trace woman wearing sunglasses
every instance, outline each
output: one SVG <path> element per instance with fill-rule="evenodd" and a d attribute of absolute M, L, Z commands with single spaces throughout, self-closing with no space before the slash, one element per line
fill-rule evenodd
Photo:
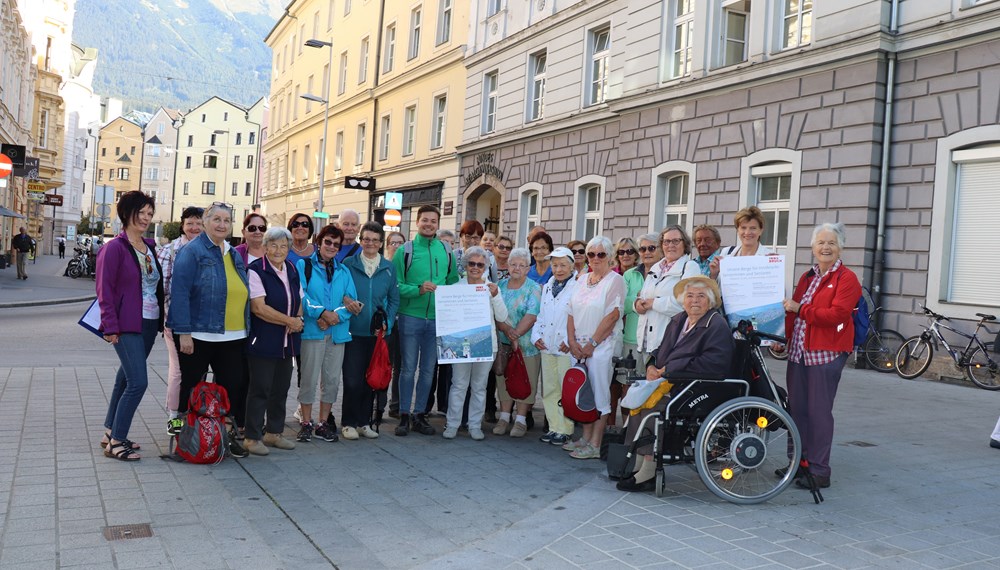
<path fill-rule="evenodd" d="M 586 247 L 587 246 L 586 242 L 579 240 L 574 240 L 567 243 L 567 248 L 573 253 L 574 261 L 574 269 L 577 280 L 581 280 L 584 275 L 589 272 L 587 264 Z"/>
<path fill-rule="evenodd" d="M 307 215 L 303 213 L 296 213 L 290 218 L 287 228 L 291 233 L 293 237 L 293 242 L 288 255 L 288 260 L 294 264 L 297 264 L 299 260 L 311 257 L 316 252 L 316 246 L 311 241 L 315 230 L 312 219 Z"/>
<path fill-rule="evenodd" d="M 501 236 L 497 238 L 494 250 L 494 266 L 492 273 L 498 283 L 502 280 L 508 278 L 510 274 L 508 264 L 508 260 L 513 247 L 513 241 L 508 236 Z"/>
<path fill-rule="evenodd" d="M 264 240 L 264 235 L 267 229 L 267 222 L 265 217 L 258 213 L 250 213 L 243 221 L 242 229 L 243 243 L 236 247 L 236 250 L 243 259 L 245 264 L 249 267 L 249 264 L 265 255 Z"/>
<path fill-rule="evenodd" d="M 117 373 L 104 424 L 105 434 L 101 442 L 105 456 L 124 461 L 139 461 L 138 447 L 127 438 L 135 412 L 146 391 L 148 383 L 146 360 L 151 350 L 157 334 L 163 328 L 164 302 L 162 271 L 155 254 L 155 241 L 142 238 L 152 222 L 155 205 L 153 198 L 139 191 L 131 191 L 123 194 L 117 205 L 117 212 L 124 228 L 123 232 L 102 247 L 97 257 L 96 274 L 96 288 L 101 317 L 101 330 L 104 340 L 113 345 L 121 364 Z"/>
<path fill-rule="evenodd" d="M 643 286 L 648 269 L 662 259 L 662 251 L 658 245 L 658 236 L 654 233 L 641 235 L 638 240 L 637 258 L 641 261 L 623 272 L 623 277 L 626 283 L 626 295 L 624 307 L 624 314 L 623 345 L 620 357 L 626 357 L 630 352 L 636 360 L 635 374 L 642 376 L 645 372 L 645 364 L 639 356 L 637 345 L 637 332 L 639 316 L 635 309 L 635 302 Z M 626 391 L 621 383 L 615 382 L 612 385 L 611 403 L 612 411 L 609 421 L 609 425 L 617 425 L 617 404 Z M 622 240 L 618 247 L 620 259 L 621 257 L 622 244 L 626 240 Z"/>
<path fill-rule="evenodd" d="M 612 380 L 612 360 L 616 344 L 621 338 L 623 306 L 626 291 L 624 279 L 611 269 L 613 251 L 612 242 L 604 236 L 595 236 L 587 245 L 587 255 L 590 271 L 577 286 L 569 302 L 567 324 L 567 340 L 571 355 L 579 360 L 585 360 L 589 378 L 593 388 L 595 404 L 601 415 L 597 421 L 584 425 L 582 437 L 563 446 L 575 459 L 597 459 L 600 455 L 600 448 L 606 422 L 610 411 L 610 384 Z"/>
<path fill-rule="evenodd" d="M 627 237 L 620 240 L 616 245 L 616 252 L 613 270 L 621 276 L 627 271 L 637 265 L 639 259 L 638 248 L 636 244 L 632 238 Z"/>

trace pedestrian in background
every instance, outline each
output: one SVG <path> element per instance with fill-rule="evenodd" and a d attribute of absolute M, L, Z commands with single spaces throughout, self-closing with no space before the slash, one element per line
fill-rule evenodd
<path fill-rule="evenodd" d="M 33 241 L 28 234 L 25 227 L 21 227 L 19 234 L 13 238 L 11 244 L 13 250 L 17 252 L 15 261 L 18 279 L 26 280 L 27 276 L 25 270 L 25 265 L 27 257 L 33 246 Z"/>
<path fill-rule="evenodd" d="M 101 442 L 105 456 L 124 461 L 138 461 L 141 457 L 137 452 L 139 447 L 127 438 L 135 412 L 148 387 L 147 359 L 157 334 L 163 328 L 164 298 L 162 271 L 155 254 L 155 242 L 142 237 L 149 227 L 156 207 L 153 198 L 139 191 L 131 191 L 123 194 L 117 205 L 117 213 L 124 231 L 106 245 L 98 256 L 96 270 L 96 287 L 101 316 L 101 331 L 105 340 L 113 345 L 120 361 L 104 424 L 106 432 Z"/>
<path fill-rule="evenodd" d="M 65 235 L 62 235 L 57 238 L 59 259 L 65 259 L 66 243 L 66 239 Z"/>

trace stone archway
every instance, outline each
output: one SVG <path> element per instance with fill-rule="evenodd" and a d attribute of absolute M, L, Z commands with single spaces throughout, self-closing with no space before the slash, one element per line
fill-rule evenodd
<path fill-rule="evenodd" d="M 462 220 L 476 220 L 483 224 L 486 231 L 491 231 L 499 235 L 502 229 L 505 187 L 499 179 L 490 175 L 483 175 L 478 178 L 468 185 L 462 197 Z"/>

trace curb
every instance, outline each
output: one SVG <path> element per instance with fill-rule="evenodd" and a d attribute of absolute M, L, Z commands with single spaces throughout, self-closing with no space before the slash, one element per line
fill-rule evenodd
<path fill-rule="evenodd" d="M 14 308 L 40 306 L 77 303 L 87 301 L 92 301 L 96 299 L 96 295 L 91 295 L 87 296 L 59 299 L 41 300 L 23 301 L 0 303 L 0 308 Z"/>

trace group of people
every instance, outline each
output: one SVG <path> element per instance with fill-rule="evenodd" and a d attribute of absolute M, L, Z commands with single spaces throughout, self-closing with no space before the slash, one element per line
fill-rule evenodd
<path fill-rule="evenodd" d="M 233 453 L 263 455 L 313 440 L 377 438 L 384 411 L 398 420 L 395 436 L 438 433 L 427 419 L 436 398 L 438 411 L 446 415 L 443 437 L 452 440 L 464 428 L 473 440 L 482 440 L 484 424 L 492 423 L 494 436 L 524 437 L 533 424 L 532 407 L 541 398 L 547 427 L 539 440 L 564 448 L 575 459 L 598 459 L 606 424 L 617 423 L 622 384 L 614 380 L 616 358 L 632 353 L 638 364 L 632 373 L 656 378 L 680 369 L 723 378 L 728 372 L 733 337 L 722 314 L 718 282 L 720 257 L 771 254 L 760 242 L 766 220 L 758 208 L 745 208 L 735 215 L 738 245 L 722 249 L 718 229 L 706 225 L 695 228 L 693 241 L 680 225 L 614 243 L 603 235 L 557 247 L 545 229 L 535 225 L 522 248 L 509 237 L 486 232 L 478 221 L 465 221 L 457 234 L 439 227 L 441 213 L 431 204 L 418 208 L 412 240 L 345 210 L 334 224 L 318 228 L 307 214 L 293 214 L 285 227 L 269 227 L 265 216 L 253 212 L 242 221 L 242 245 L 231 247 L 232 209 L 225 203 L 182 211 L 182 236 L 156 251 L 154 242 L 144 239 L 156 204 L 142 192 L 128 192 L 117 203 L 124 229 L 98 256 L 97 285 L 104 338 L 113 344 L 121 362 L 105 423 L 104 453 L 119 460 L 139 460 L 139 445 L 127 439 L 132 418 L 147 385 L 145 358 L 162 330 L 169 352 L 168 431 L 175 435 L 182 427 L 190 391 L 210 369 L 233 403 Z M 843 226 L 824 224 L 813 233 L 813 252 L 817 261 L 786 302 L 789 358 L 788 390 L 794 419 L 802 432 L 805 452 L 821 485 L 828 485 L 833 399 L 852 336 L 850 312 L 861 292 L 857 277 L 838 260 L 844 241 Z M 437 365 L 435 289 L 458 283 L 476 284 L 491 308 L 493 361 Z M 577 431 L 560 406 L 562 378 L 575 361 L 585 363 L 601 418 Z M 391 395 L 370 389 L 364 377 L 380 336 L 387 340 L 393 368 Z M 507 392 L 505 371 L 514 348 L 521 352 L 531 391 L 516 399 Z M 297 441 L 285 437 L 285 405 L 293 376 L 298 379 Z M 637 472 L 619 485 L 625 490 L 647 489 L 655 461 L 639 462 Z M 341 427 L 331 411 L 343 387 Z"/>

